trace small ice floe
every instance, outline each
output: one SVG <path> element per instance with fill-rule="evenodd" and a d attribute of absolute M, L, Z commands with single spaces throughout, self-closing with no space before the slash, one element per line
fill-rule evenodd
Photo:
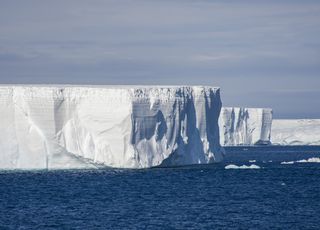
<path fill-rule="evenodd" d="M 232 164 L 225 166 L 225 169 L 260 169 L 260 166 L 253 164 L 248 166 L 246 165 L 239 166 Z"/>
<path fill-rule="evenodd" d="M 255 160 L 249 160 L 250 163 L 255 163 L 257 161 Z"/>
<path fill-rule="evenodd" d="M 285 165 L 291 164 L 294 164 L 294 161 L 292 161 L 284 162 L 286 161 L 279 163 Z"/>
<path fill-rule="evenodd" d="M 299 163 L 320 163 L 320 158 L 313 157 L 313 158 L 306 159 L 297 161 L 295 162 Z"/>
<path fill-rule="evenodd" d="M 287 185 L 283 182 L 280 184 L 283 186 Z"/>
<path fill-rule="evenodd" d="M 306 159 L 295 161 L 281 162 L 281 164 L 287 164 L 302 163 L 320 163 L 320 158 L 313 157 L 313 158 Z"/>

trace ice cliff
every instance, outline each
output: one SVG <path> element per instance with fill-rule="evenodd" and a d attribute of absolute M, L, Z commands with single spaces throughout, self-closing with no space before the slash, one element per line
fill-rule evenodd
<path fill-rule="evenodd" d="M 221 145 L 227 146 L 248 145 L 253 145 L 270 144 L 270 140 L 272 119 L 272 110 L 265 108 L 247 108 L 227 107 L 223 107 L 220 116 L 219 120 L 220 136 L 220 141 Z"/>
<path fill-rule="evenodd" d="M 320 145 L 320 119 L 300 119 L 302 120 L 296 119 L 289 120 L 281 119 L 278 120 L 274 119 L 272 126 L 272 136 L 271 140 L 273 145 Z"/>
<path fill-rule="evenodd" d="M 0 169 L 51 169 L 93 167 L 98 165 L 127 168 L 143 168 L 157 166 L 166 166 L 208 163 L 222 160 L 222 150 L 219 143 L 219 134 L 218 119 L 221 107 L 219 88 L 198 86 L 175 87 L 119 86 L 55 86 L 1 85 L 0 90 Z"/>

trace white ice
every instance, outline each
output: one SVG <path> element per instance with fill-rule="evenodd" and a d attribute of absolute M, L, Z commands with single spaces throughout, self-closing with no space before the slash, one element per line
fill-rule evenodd
<path fill-rule="evenodd" d="M 271 129 L 272 119 L 272 110 L 265 108 L 245 108 L 227 107 L 223 107 L 220 116 L 219 120 L 220 136 L 220 141 L 221 145 L 228 146 L 246 145 L 269 144 L 270 142 Z"/>
<path fill-rule="evenodd" d="M 294 161 L 287 161 L 289 162 L 283 161 L 285 162 L 281 162 L 280 164 L 286 165 L 289 164 L 287 165 L 291 164 L 294 164 Z"/>
<path fill-rule="evenodd" d="M 320 163 L 320 158 L 314 157 L 312 158 L 306 159 L 295 161 L 298 163 Z"/>
<path fill-rule="evenodd" d="M 232 164 L 225 166 L 225 169 L 260 169 L 260 166 L 254 164 L 248 165 L 250 166 L 245 165 L 239 166 Z"/>
<path fill-rule="evenodd" d="M 200 164 L 221 161 L 223 150 L 220 146 L 219 139 L 218 117 L 221 106 L 219 88 L 200 86 L 187 86 L 183 87 L 171 86 L 79 86 L 1 85 L 0 90 L 0 169 L 50 169 L 73 168 L 88 168 L 100 165 L 123 168 L 143 168 L 161 165 L 167 166 L 189 164 Z"/>
<path fill-rule="evenodd" d="M 320 119 L 305 119 L 279 120 L 273 119 L 271 140 L 272 144 L 277 145 L 320 145 Z"/>
<path fill-rule="evenodd" d="M 283 164 L 287 164 L 302 163 L 320 163 L 320 158 L 314 157 L 312 158 L 304 159 L 296 161 L 282 162 L 280 163 Z"/>

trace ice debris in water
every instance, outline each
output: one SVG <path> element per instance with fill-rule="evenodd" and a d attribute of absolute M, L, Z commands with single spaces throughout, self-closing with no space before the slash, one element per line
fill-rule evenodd
<path fill-rule="evenodd" d="M 232 164 L 225 166 L 225 169 L 260 169 L 261 167 L 257 165 L 253 164 L 248 166 L 246 165 L 239 166 Z"/>
<path fill-rule="evenodd" d="M 320 158 L 312 157 L 314 158 L 305 159 L 297 161 L 295 162 L 300 163 L 320 163 Z"/>
<path fill-rule="evenodd" d="M 279 164 L 287 164 L 302 163 L 320 163 L 320 158 L 314 157 L 312 158 L 306 159 L 295 161 L 282 162 Z"/>

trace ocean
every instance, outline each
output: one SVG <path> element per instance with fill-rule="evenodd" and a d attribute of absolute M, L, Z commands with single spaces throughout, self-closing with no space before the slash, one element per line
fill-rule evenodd
<path fill-rule="evenodd" d="M 268 160 L 248 161 L 244 158 L 238 162 L 232 162 L 236 149 L 227 149 L 227 153 L 232 156 L 230 162 L 208 165 L 189 166 L 172 168 L 157 168 L 138 170 L 110 169 L 89 170 L 41 171 L 0 171 L 0 229 L 320 229 L 320 164 L 315 162 L 320 158 L 313 158 L 309 161 L 302 161 L 295 158 L 290 162 L 275 162 Z M 249 160 L 258 150 L 245 148 L 238 151 L 238 155 L 249 155 Z M 300 147 L 298 155 L 304 152 Z M 306 147 L 305 151 L 310 153 L 310 149 Z"/>

